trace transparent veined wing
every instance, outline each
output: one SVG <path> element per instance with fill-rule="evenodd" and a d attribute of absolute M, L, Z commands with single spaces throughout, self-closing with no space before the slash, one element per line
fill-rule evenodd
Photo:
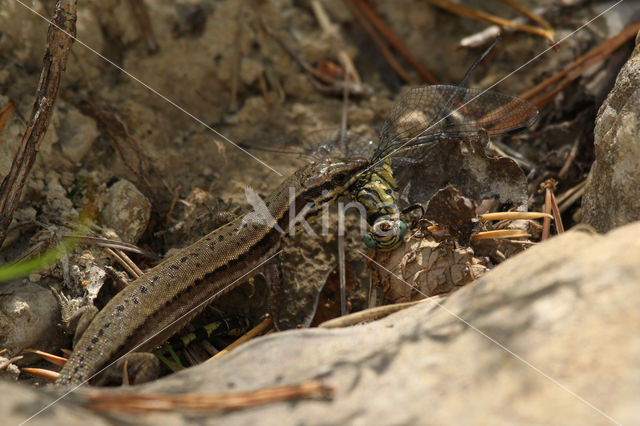
<path fill-rule="evenodd" d="M 477 137 L 480 131 L 486 131 L 489 137 L 525 128 L 533 124 L 537 118 L 538 112 L 534 105 L 520 98 L 491 91 L 444 85 L 435 85 L 411 89 L 391 110 L 380 131 L 380 141 L 374 156 L 374 160 L 388 156 L 414 158 L 419 157 L 434 145 L 443 141 Z"/>
<path fill-rule="evenodd" d="M 375 152 L 377 144 L 372 140 L 351 131 L 342 132 L 337 128 L 316 130 L 305 133 L 295 133 L 289 134 L 277 140 L 264 143 L 249 142 L 241 144 L 243 148 L 255 151 L 267 152 L 276 155 L 285 155 L 303 159 L 308 162 L 330 157 L 343 158 L 371 158 Z"/>
<path fill-rule="evenodd" d="M 371 158 L 376 149 L 377 144 L 372 140 L 354 132 L 350 131 L 343 132 L 338 129 L 319 130 L 308 133 L 301 139 L 301 144 L 308 151 L 313 152 L 314 158 L 332 157 L 345 158 Z"/>

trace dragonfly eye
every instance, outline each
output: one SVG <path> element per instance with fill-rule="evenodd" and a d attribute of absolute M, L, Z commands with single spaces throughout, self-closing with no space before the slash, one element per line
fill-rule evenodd
<path fill-rule="evenodd" d="M 408 230 L 406 223 L 400 220 L 398 222 L 398 228 L 399 232 L 398 233 L 400 238 L 403 238 L 406 234 Z"/>
<path fill-rule="evenodd" d="M 377 245 L 374 239 L 368 234 L 367 234 L 363 237 L 363 241 L 368 248 L 376 248 L 377 246 Z"/>

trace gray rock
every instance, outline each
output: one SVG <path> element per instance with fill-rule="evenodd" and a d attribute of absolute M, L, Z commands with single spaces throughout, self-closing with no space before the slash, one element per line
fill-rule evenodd
<path fill-rule="evenodd" d="M 151 204 L 143 194 L 129 181 L 122 179 L 114 184 L 110 187 L 107 194 L 108 200 L 102 214 L 106 225 L 115 230 L 123 241 L 135 244 L 144 232 L 148 224 L 151 213 Z"/>
<path fill-rule="evenodd" d="M 583 212 L 582 221 L 589 224 L 602 233 L 614 228 L 640 219 L 640 144 L 637 139 L 640 134 L 640 44 L 637 39 L 634 52 L 619 74 L 613 89 L 600 108 L 596 122 L 595 133 L 595 149 L 596 159 L 592 167 L 582 203 Z"/>
<path fill-rule="evenodd" d="M 313 329 L 285 332 L 257 339 L 215 362 L 205 364 L 140 388 L 146 391 L 173 392 L 205 392 L 238 391 L 318 379 L 335 388 L 333 402 L 310 400 L 276 403 L 224 414 L 224 424 L 608 424 L 610 417 L 623 424 L 634 424 L 640 420 L 637 396 L 640 391 L 640 333 L 640 310 L 636 309 L 640 291 L 640 223 L 634 223 L 604 236 L 576 231 L 554 238 L 506 261 L 473 284 L 464 287 L 443 302 L 441 306 L 420 305 L 367 325 L 335 330 Z M 160 415 L 147 421 L 161 421 Z"/>
<path fill-rule="evenodd" d="M 0 381 L 0 392 L 4 395 L 0 404 L 3 414 L 3 424 L 17 425 L 29 419 L 27 424 L 31 426 L 44 425 L 106 425 L 114 423 L 69 401 L 70 397 L 56 402 L 57 396 L 46 394 L 40 390 L 16 383 Z M 36 415 L 44 407 L 53 403 L 50 408 Z"/>
<path fill-rule="evenodd" d="M 60 334 L 56 328 L 59 318 L 59 309 L 58 302 L 49 289 L 25 280 L 6 283 L 0 283 L 0 348 L 6 348 L 8 355 L 13 356 L 19 354 L 24 349 L 33 347 L 44 350 L 56 350 L 60 345 Z"/>
<path fill-rule="evenodd" d="M 243 83 L 247 85 L 253 84 L 264 72 L 264 67 L 261 62 L 251 58 L 246 57 L 242 58 L 240 68 L 240 75 Z"/>
<path fill-rule="evenodd" d="M 76 108 L 71 108 L 63 119 L 58 130 L 58 136 L 60 141 L 60 145 L 63 155 L 75 163 L 78 163 L 91 148 L 93 143 L 99 134 L 95 120 L 82 114 Z"/>
<path fill-rule="evenodd" d="M 0 378 L 4 380 L 18 380 L 20 372 L 19 368 L 12 362 L 19 361 L 18 357 L 15 359 L 6 358 L 0 355 Z"/>
<path fill-rule="evenodd" d="M 338 424 L 608 424 L 612 419 L 623 424 L 636 424 L 640 418 L 637 396 L 640 392 L 640 338 L 640 310 L 636 309 L 640 293 L 640 223 L 634 223 L 603 236 L 583 231 L 573 231 L 554 238 L 504 262 L 477 281 L 464 287 L 438 305 L 422 304 L 369 324 L 342 329 L 311 329 L 282 332 L 253 340 L 222 358 L 133 389 L 137 391 L 172 393 L 195 392 L 199 393 L 243 391 L 316 379 L 334 388 L 334 400 L 301 400 L 275 403 L 224 413 L 189 414 L 179 418 L 177 413 L 146 413 L 142 416 L 120 415 L 122 421 L 156 424 L 165 422 L 233 425 Z M 47 416 L 56 416 L 68 406 L 55 406 Z M 4 412 L 13 403 L 0 400 Z M 28 405 L 33 412 L 45 403 Z"/>

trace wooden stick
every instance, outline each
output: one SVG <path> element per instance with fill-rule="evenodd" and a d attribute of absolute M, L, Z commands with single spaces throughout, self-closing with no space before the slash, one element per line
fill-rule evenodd
<path fill-rule="evenodd" d="M 547 39 L 554 44 L 553 31 L 533 26 L 520 24 L 480 11 L 465 7 L 447 0 L 427 0 L 431 3 L 441 8 L 454 13 L 474 19 L 486 21 L 495 24 L 506 27 L 514 28 L 514 29 L 531 33 Z"/>
<path fill-rule="evenodd" d="M 534 13 L 523 7 L 517 2 L 514 0 L 500 0 L 504 3 L 508 5 L 522 14 L 531 20 L 537 23 L 544 28 L 548 29 L 553 35 L 554 30 L 548 21 L 541 16 Z"/>
<path fill-rule="evenodd" d="M 549 238 L 550 234 L 550 229 L 551 221 L 548 217 L 543 220 L 543 228 L 542 235 L 540 241 L 544 241 Z M 545 213 L 550 214 L 551 212 L 551 193 L 548 187 L 544 189 L 545 191 L 545 202 L 544 207 Z"/>
<path fill-rule="evenodd" d="M 147 51 L 152 54 L 157 52 L 159 50 L 159 46 L 155 36 L 147 8 L 143 0 L 128 0 L 134 16 L 137 21 L 146 43 Z"/>
<path fill-rule="evenodd" d="M 67 358 L 62 357 L 51 354 L 40 350 L 32 349 L 24 349 L 25 352 L 33 353 L 39 356 L 49 362 L 60 367 L 64 367 L 67 362 Z"/>
<path fill-rule="evenodd" d="M 603 59 L 618 48 L 632 37 L 636 35 L 640 29 L 640 21 L 632 24 L 615 36 L 610 38 L 577 59 L 569 66 L 564 70 L 547 79 L 528 91 L 521 94 L 519 97 L 527 100 L 531 100 L 539 95 L 550 86 L 567 76 L 569 82 L 576 78 L 580 75 L 583 70 Z M 534 102 L 537 106 L 548 100 L 549 96 L 540 95 L 544 99 L 539 99 Z M 580 71 L 569 76 L 568 74 L 576 70 Z M 564 87 L 568 82 L 560 85 Z M 558 92 L 555 89 L 554 94 Z"/>
<path fill-rule="evenodd" d="M 400 55 L 404 57 L 415 70 L 420 74 L 424 81 L 430 84 L 436 84 L 437 81 L 433 75 L 421 65 L 419 61 L 413 56 L 401 41 L 386 24 L 364 0 L 354 0 L 355 4 L 368 20 L 372 23 L 397 51 Z"/>
<path fill-rule="evenodd" d="M 65 68 L 69 51 L 76 33 L 76 0 L 58 0 L 48 32 L 42 69 L 30 120 L 14 159 L 9 173 L 4 179 L 0 187 L 0 246 L 4 241 L 15 210 L 19 202 L 23 187 L 34 163 L 42 139 L 46 133 L 57 95 L 62 74 Z"/>
<path fill-rule="evenodd" d="M 121 264 L 133 278 L 133 279 L 137 279 L 139 276 L 143 275 L 142 271 L 122 252 L 118 250 L 114 250 L 110 248 L 105 248 L 106 252 L 114 258 L 115 258 L 117 262 Z"/>
<path fill-rule="evenodd" d="M 487 239 L 501 239 L 524 238 L 528 238 L 532 236 L 525 231 L 518 229 L 502 229 L 500 230 L 482 231 L 475 234 L 470 237 L 474 240 Z M 545 220 L 548 220 L 545 216 Z"/>
<path fill-rule="evenodd" d="M 480 215 L 480 221 L 510 220 L 530 220 L 543 218 L 547 217 L 552 219 L 552 216 L 548 214 L 540 212 L 523 212 L 514 211 L 510 212 L 499 212 L 487 213 Z"/>
<path fill-rule="evenodd" d="M 586 185 L 587 180 L 585 179 L 556 198 L 559 205 L 559 212 L 563 213 L 584 194 L 584 189 Z"/>
<path fill-rule="evenodd" d="M 26 367 L 21 370 L 28 373 L 29 373 L 35 376 L 41 377 L 51 381 L 53 381 L 57 380 L 60 374 L 56 372 L 49 370 L 40 368 L 36 368 Z"/>
<path fill-rule="evenodd" d="M 380 306 L 371 308 L 340 317 L 335 318 L 326 321 L 318 325 L 318 328 L 340 328 L 354 325 L 366 321 L 372 321 L 389 315 L 399 311 L 419 304 L 431 302 L 436 303 L 447 295 L 437 295 L 428 298 L 422 299 L 416 301 L 406 302 Z"/>
<path fill-rule="evenodd" d="M 241 337 L 209 359 L 204 362 L 209 362 L 224 355 L 234 349 L 238 346 L 247 341 L 258 335 L 272 325 L 272 321 L 271 318 L 266 318 L 266 319 Z"/>
<path fill-rule="evenodd" d="M 88 407 L 95 411 L 134 412 L 149 412 L 187 410 L 229 410 L 255 406 L 260 404 L 297 398 L 330 398 L 334 390 L 318 381 L 313 380 L 296 385 L 277 386 L 250 391 L 221 393 L 162 394 L 156 393 L 122 392 L 118 393 L 99 391 L 93 391 L 87 394 L 89 402 Z"/>
<path fill-rule="evenodd" d="M 564 228 L 561 216 L 556 199 L 554 193 L 550 189 L 551 199 L 551 205 L 557 232 L 559 234 L 565 233 Z"/>
<path fill-rule="evenodd" d="M 410 81 L 409 77 L 406 72 L 391 53 L 381 37 L 377 33 L 360 9 L 356 5 L 353 0 L 344 0 L 345 4 L 347 5 L 355 19 L 359 22 L 374 42 L 382 55 L 387 62 L 393 69 L 400 78 L 406 82 Z"/>
<path fill-rule="evenodd" d="M 0 132 L 4 128 L 6 121 L 11 114 L 15 108 L 15 105 L 13 101 L 9 100 L 1 109 L 0 107 Z"/>
<path fill-rule="evenodd" d="M 23 355 L 19 355 L 9 359 L 0 360 L 0 371 L 1 371 L 5 370 L 8 366 L 14 363 L 23 359 Z"/>

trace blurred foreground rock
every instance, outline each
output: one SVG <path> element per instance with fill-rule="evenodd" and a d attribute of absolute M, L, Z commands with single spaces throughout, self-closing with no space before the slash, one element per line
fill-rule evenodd
<path fill-rule="evenodd" d="M 637 424 L 640 418 L 637 396 L 640 392 L 640 310 L 636 309 L 640 294 L 640 223 L 634 223 L 603 236 L 576 230 L 552 239 L 510 259 L 477 281 L 462 288 L 443 302 L 445 309 L 425 303 L 370 324 L 342 329 L 306 329 L 273 334 L 256 340 L 217 360 L 134 389 L 152 392 L 223 392 L 247 390 L 319 379 L 336 390 L 333 401 L 305 400 L 275 403 L 227 413 L 185 414 L 149 413 L 135 418 L 118 414 L 117 419 L 151 424 L 171 422 L 184 424 L 310 424 L 608 424 L 612 419 L 623 424 Z M 46 403 L 47 398 L 16 384 L 2 383 L 2 411 L 10 414 L 9 423 L 20 422 Z M 81 395 L 73 395 L 32 420 L 30 424 L 74 423 L 66 414 Z M 90 416 L 81 416 L 78 407 L 74 417 L 85 424 Z"/>
<path fill-rule="evenodd" d="M 614 228 L 640 219 L 640 144 L 638 138 L 640 134 L 640 33 L 636 41 L 636 47 L 631 57 L 620 71 L 613 89 L 600 108 L 596 122 L 594 139 L 596 159 L 591 169 L 589 181 L 586 187 L 582 205 L 583 211 L 582 221 L 589 224 L 602 233 Z"/>
<path fill-rule="evenodd" d="M 12 282 L 0 283 L 0 349 L 7 349 L 7 355 L 12 356 L 17 355 L 26 348 L 35 347 L 39 349 L 55 351 L 60 346 L 61 337 L 55 328 L 59 318 L 59 306 L 57 301 L 50 290 L 41 285 L 25 280 L 17 280 Z M 34 280 L 37 274 L 33 274 Z"/>

